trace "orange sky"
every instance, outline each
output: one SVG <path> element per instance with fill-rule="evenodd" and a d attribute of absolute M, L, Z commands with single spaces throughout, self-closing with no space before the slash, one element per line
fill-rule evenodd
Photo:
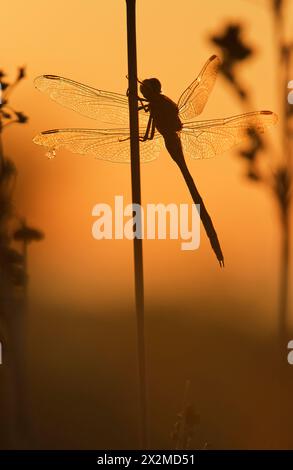
<path fill-rule="evenodd" d="M 95 300 L 110 306 L 114 296 L 128 303 L 133 297 L 132 244 L 128 241 L 96 241 L 91 237 L 92 209 L 97 202 L 113 203 L 115 194 L 124 194 L 126 202 L 130 202 L 130 169 L 128 165 L 116 165 L 60 151 L 53 161 L 45 159 L 43 149 L 32 144 L 32 137 L 41 130 L 59 127 L 95 127 L 94 122 L 62 108 L 34 89 L 33 78 L 44 73 L 57 74 L 100 88 L 124 93 L 127 87 L 125 76 L 127 72 L 125 12 L 125 2 L 121 0 L 99 0 L 43 1 L 20 2 L 6 2 L 2 12 L 0 55 L 2 68 L 13 74 L 16 66 L 26 64 L 28 77 L 13 95 L 13 105 L 30 116 L 29 125 L 10 128 L 4 138 L 5 152 L 14 158 L 18 168 L 17 207 L 30 223 L 46 232 L 46 241 L 30 246 L 31 299 L 47 298 L 84 303 Z M 181 252 L 179 241 L 145 241 L 144 246 L 146 301 L 186 298 L 195 303 L 198 297 L 211 296 L 220 301 L 232 297 L 263 307 L 262 327 L 270 317 L 274 323 L 277 289 L 279 234 L 274 203 L 267 192 L 243 178 L 244 166 L 231 151 L 222 156 L 208 161 L 188 161 L 189 168 L 197 183 L 215 223 L 225 255 L 226 267 L 221 272 L 203 232 L 201 246 L 197 252 Z M 274 42 L 271 17 L 263 2 L 244 0 L 169 1 L 139 0 L 137 17 L 138 69 L 140 77 L 157 76 L 162 81 L 164 93 L 176 100 L 186 85 L 193 80 L 208 57 L 217 51 L 207 40 L 209 33 L 217 32 L 225 21 L 245 21 L 247 40 L 259 51 L 243 73 L 243 78 L 252 90 L 254 109 L 270 109 L 278 111 Z M 166 152 L 162 151 L 159 159 L 142 167 L 142 202 L 182 203 L 191 201 L 181 176 Z M 202 117 L 213 118 L 239 113 L 243 110 L 220 77 Z M 255 321 L 254 311 L 247 311 L 247 321 Z M 278 130 L 271 132 L 277 146 Z"/>

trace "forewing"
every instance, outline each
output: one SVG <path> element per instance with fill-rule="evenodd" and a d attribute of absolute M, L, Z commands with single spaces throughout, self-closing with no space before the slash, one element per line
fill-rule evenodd
<path fill-rule="evenodd" d="M 277 115 L 269 111 L 258 111 L 230 117 L 230 118 L 201 121 L 184 124 L 181 133 L 181 138 L 185 153 L 189 154 L 190 157 L 194 159 L 209 158 L 222 153 L 236 145 L 248 137 L 247 130 L 252 129 L 258 133 L 263 133 L 268 128 L 277 123 Z"/>
<path fill-rule="evenodd" d="M 221 64 L 220 58 L 213 54 L 208 60 L 197 77 L 187 88 L 180 97 L 178 101 L 179 115 L 182 120 L 190 120 L 202 113 L 216 80 L 217 74 Z"/>
<path fill-rule="evenodd" d="M 51 152 L 55 151 L 61 148 L 65 148 L 73 153 L 84 155 L 91 155 L 98 159 L 121 163 L 126 163 L 130 162 L 130 144 L 129 131 L 122 129 L 108 129 L 104 130 L 92 129 L 56 129 L 42 132 L 34 137 L 33 141 L 37 144 L 45 147 Z M 160 150 L 160 139 L 158 135 L 152 141 L 141 142 L 140 149 L 140 162 L 147 162 L 155 160 Z"/>
<path fill-rule="evenodd" d="M 54 75 L 43 75 L 36 78 L 34 82 L 37 89 L 49 95 L 50 98 L 65 107 L 75 111 L 83 116 L 101 121 L 110 125 L 129 125 L 128 98 L 124 95 L 101 90 L 85 85 L 75 81 Z M 140 121 L 142 124 L 146 122 L 148 116 L 144 111 L 140 113 Z"/>

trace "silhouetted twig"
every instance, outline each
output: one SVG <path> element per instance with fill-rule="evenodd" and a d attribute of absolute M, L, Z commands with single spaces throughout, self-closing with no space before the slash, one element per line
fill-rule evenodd
<path fill-rule="evenodd" d="M 287 99 L 288 91 L 288 84 L 292 67 L 293 49 L 292 44 L 287 44 L 284 38 L 284 8 L 285 2 L 281 0 L 270 0 L 269 3 L 274 20 L 274 29 L 278 54 L 278 62 L 276 66 L 278 73 L 278 89 L 281 90 L 280 97 L 281 136 L 282 155 L 278 158 L 273 158 L 277 156 L 273 154 L 268 167 L 264 169 L 260 164 L 260 154 L 264 149 L 267 153 L 270 149 L 266 144 L 263 137 L 258 135 L 253 129 L 248 129 L 249 139 L 248 146 L 238 152 L 239 156 L 245 160 L 247 168 L 247 176 L 250 180 L 264 185 L 269 188 L 278 206 L 279 218 L 282 237 L 280 259 L 280 291 L 279 314 L 279 336 L 283 347 L 288 334 L 288 293 L 289 271 L 290 237 L 290 217 L 292 174 L 292 127 L 290 127 L 290 118 L 293 112 L 293 106 L 289 106 Z M 239 76 L 239 65 L 245 61 L 253 55 L 253 49 L 245 44 L 242 25 L 227 25 L 222 34 L 211 36 L 210 40 L 221 48 L 224 58 L 224 64 L 221 71 L 223 76 L 230 84 L 244 107 L 250 107 L 251 100 L 249 92 L 243 85 Z"/>
<path fill-rule="evenodd" d="M 25 365 L 25 324 L 24 315 L 27 305 L 27 281 L 28 277 L 26 265 L 27 261 L 26 250 L 20 252 L 14 248 L 15 240 L 22 240 L 25 246 L 34 239 L 40 239 L 40 232 L 24 226 L 13 234 L 12 228 L 16 217 L 13 198 L 16 179 L 16 168 L 13 162 L 5 157 L 2 140 L 3 134 L 7 127 L 17 124 L 25 124 L 28 119 L 24 113 L 15 109 L 10 103 L 11 94 L 15 88 L 25 76 L 25 67 L 20 67 L 14 81 L 9 83 L 4 72 L 0 71 L 1 98 L 0 103 L 0 331 L 5 333 L 5 364 L 6 370 L 4 387 L 9 388 L 9 392 L 13 397 L 14 409 L 10 411 L 10 423 L 3 423 L 2 426 L 11 428 L 12 432 L 7 439 L 14 442 L 7 442 L 8 446 L 23 446 L 28 438 Z M 3 402 L 1 406 L 7 406 Z"/>
<path fill-rule="evenodd" d="M 200 420 L 199 414 L 195 413 L 194 408 L 190 401 L 190 381 L 186 380 L 183 401 L 181 411 L 177 414 L 177 418 L 175 423 L 171 434 L 171 438 L 174 443 L 175 450 L 187 450 L 192 448 L 192 443 L 195 437 L 196 428 L 199 424 Z M 205 444 L 206 449 L 207 444 Z"/>

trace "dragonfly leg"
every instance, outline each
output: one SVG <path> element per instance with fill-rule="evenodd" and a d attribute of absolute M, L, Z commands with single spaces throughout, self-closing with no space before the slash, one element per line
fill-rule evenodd
<path fill-rule="evenodd" d="M 148 102 L 146 99 L 142 98 L 139 96 L 137 96 L 137 99 L 140 104 L 140 106 L 138 108 L 139 111 L 143 109 L 144 109 L 145 112 L 149 112 L 149 104 L 145 105 L 144 102 L 145 102 L 149 103 Z M 126 92 L 126 95 L 128 98 L 129 94 L 129 87 Z M 128 76 L 125 77 L 128 78 Z"/>
<path fill-rule="evenodd" d="M 144 136 L 139 138 L 139 140 L 143 142 L 147 140 L 152 140 L 154 136 L 155 130 L 154 120 L 152 116 L 153 115 L 150 115 L 147 126 L 146 131 Z"/>
<path fill-rule="evenodd" d="M 200 217 L 203 224 L 213 250 L 218 260 L 221 267 L 225 266 L 224 265 L 224 258 L 218 237 L 211 218 L 206 208 L 202 198 L 187 167 L 184 156 L 180 139 L 180 137 L 176 134 L 165 138 L 165 144 L 168 151 L 172 158 L 177 164 L 179 167 L 195 204 L 200 205 Z"/>
<path fill-rule="evenodd" d="M 139 105 L 138 110 L 142 110 L 142 108 L 145 112 L 149 112 L 149 106 L 148 104 L 144 104 L 144 102 L 145 102 L 149 103 L 148 102 L 147 100 L 138 96 L 137 95 L 137 99 L 140 104 L 140 107 Z"/>

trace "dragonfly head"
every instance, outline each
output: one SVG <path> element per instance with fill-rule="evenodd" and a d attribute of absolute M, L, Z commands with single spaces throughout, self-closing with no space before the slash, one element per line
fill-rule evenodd
<path fill-rule="evenodd" d="M 146 99 L 150 101 L 153 99 L 161 93 L 161 84 L 159 80 L 155 78 L 149 78 L 151 79 L 146 79 L 142 81 L 140 86 L 140 90 L 142 94 Z"/>

